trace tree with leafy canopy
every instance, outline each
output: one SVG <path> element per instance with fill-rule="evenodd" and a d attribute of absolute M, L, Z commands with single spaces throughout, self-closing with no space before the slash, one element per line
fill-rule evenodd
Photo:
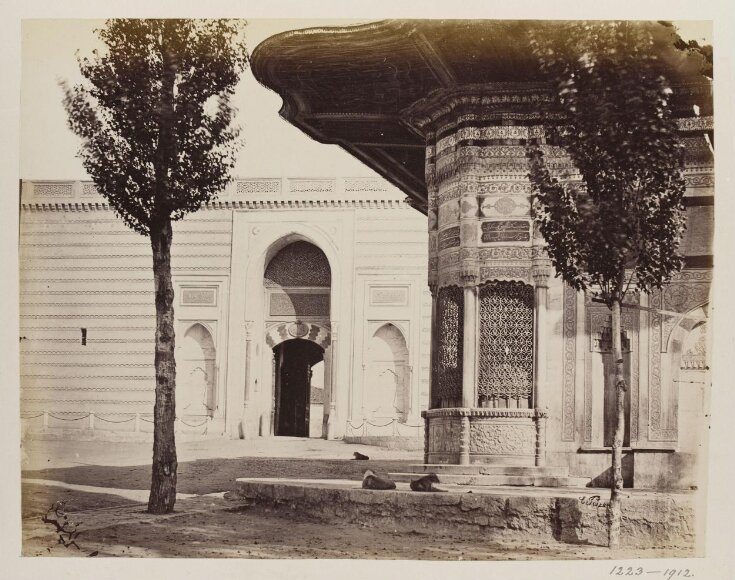
<path fill-rule="evenodd" d="M 685 228 L 683 154 L 672 109 L 672 88 L 664 73 L 664 63 L 678 60 L 671 30 L 657 23 L 625 22 L 568 22 L 547 31 L 543 29 L 531 35 L 530 43 L 544 77 L 553 88 L 551 101 L 545 106 L 547 143 L 563 148 L 579 174 L 552 174 L 543 159 L 550 145 L 536 143 L 528 146 L 529 175 L 535 194 L 535 218 L 547 245 L 547 251 L 558 275 L 575 290 L 593 292 L 611 311 L 612 353 L 615 365 L 616 420 L 612 450 L 611 498 L 608 507 L 609 547 L 618 547 L 620 540 L 622 473 L 622 452 L 625 424 L 625 382 L 621 340 L 621 305 L 631 288 L 643 292 L 662 287 L 684 264 L 678 248 Z"/>
<path fill-rule="evenodd" d="M 229 182 L 236 154 L 241 144 L 230 100 L 248 61 L 243 38 L 244 22 L 230 20 L 132 19 L 111 19 L 96 33 L 106 47 L 101 51 L 94 50 L 92 58 L 77 57 L 84 82 L 74 85 L 62 84 L 69 128 L 83 140 L 79 154 L 99 193 L 106 198 L 117 215 L 134 231 L 150 238 L 156 308 L 154 433 L 151 488 L 148 507 L 150 513 L 171 513 L 176 499 L 177 463 L 174 429 L 175 424 L 174 293 L 171 278 L 172 223 L 213 199 Z"/>

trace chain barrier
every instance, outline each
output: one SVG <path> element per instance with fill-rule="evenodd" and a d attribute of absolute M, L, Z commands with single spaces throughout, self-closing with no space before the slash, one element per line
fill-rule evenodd
<path fill-rule="evenodd" d="M 182 424 L 192 428 L 197 428 L 208 423 L 208 419 L 206 419 L 201 423 L 197 425 L 192 425 L 188 423 L 186 423 L 183 419 L 177 418 Z"/>
<path fill-rule="evenodd" d="M 99 420 L 106 423 L 117 424 L 128 423 L 136 420 L 151 424 L 156 422 L 152 419 L 148 419 L 141 415 L 133 413 L 130 418 L 119 420 L 109 419 L 90 412 L 78 417 L 68 418 L 57 416 L 58 415 L 79 413 L 72 411 L 57 411 L 55 414 L 43 412 L 33 415 L 20 415 L 20 419 L 29 420 L 39 418 L 45 415 L 49 418 L 57 420 L 70 422 L 79 421 L 88 418 L 94 414 L 94 421 Z M 175 417 L 180 423 L 190 428 L 197 428 L 205 426 L 203 434 L 207 434 L 210 418 L 208 417 L 199 424 L 191 424 L 178 417 Z M 129 413 L 105 413 L 105 415 L 125 415 Z"/>
<path fill-rule="evenodd" d="M 384 429 L 393 425 L 393 436 L 402 436 L 397 432 L 401 429 L 419 429 L 423 430 L 424 424 L 412 425 L 403 423 L 396 419 L 393 419 L 387 423 L 383 424 L 374 423 L 368 420 L 363 420 L 363 422 L 356 426 L 351 421 L 347 421 L 347 428 L 350 432 L 349 435 L 358 436 L 368 436 L 369 427 L 374 427 L 377 429 Z M 416 436 L 422 435 L 420 433 L 412 434 Z"/>
<path fill-rule="evenodd" d="M 66 421 L 76 421 L 88 418 L 91 414 L 92 413 L 87 413 L 87 414 L 81 417 L 68 419 L 60 417 L 57 417 L 49 413 L 48 415 L 49 417 L 57 420 Z"/>
<path fill-rule="evenodd" d="M 134 416 L 128 419 L 118 421 L 107 419 L 105 419 L 98 415 L 95 415 L 95 419 L 98 419 L 104 422 L 109 423 L 118 424 L 130 422 L 135 420 Z"/>

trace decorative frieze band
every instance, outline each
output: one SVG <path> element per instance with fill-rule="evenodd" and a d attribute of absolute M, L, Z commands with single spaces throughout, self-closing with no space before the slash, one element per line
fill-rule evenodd
<path fill-rule="evenodd" d="M 676 119 L 677 127 L 680 131 L 699 131 L 714 130 L 714 120 L 712 116 L 706 116 L 704 117 L 689 117 Z"/>
<path fill-rule="evenodd" d="M 446 137 L 439 139 L 436 144 L 436 153 L 438 154 L 447 149 L 452 148 L 462 141 L 471 140 L 526 139 L 543 137 L 544 131 L 543 126 L 503 125 L 499 126 L 475 127 L 464 127 L 459 129 L 454 133 Z"/>
<path fill-rule="evenodd" d="M 373 192 L 388 192 L 388 186 L 386 182 L 380 179 L 364 178 L 346 178 L 344 182 L 344 188 L 346 193 Z"/>
<path fill-rule="evenodd" d="M 346 200 L 289 200 L 283 199 L 269 200 L 234 200 L 214 201 L 201 206 L 200 210 L 222 210 L 245 209 L 270 210 L 291 209 L 353 208 L 357 207 L 365 209 L 410 209 L 410 205 L 405 200 L 366 200 L 362 201 Z M 21 203 L 21 210 L 29 212 L 71 212 L 110 211 L 111 209 L 108 203 L 74 202 L 76 203 Z M 197 215 L 197 221 L 225 221 L 223 220 L 207 220 Z M 85 220 L 79 220 L 85 223 L 89 223 Z M 113 220 L 109 222 L 120 223 Z"/>
<path fill-rule="evenodd" d="M 335 179 L 288 179 L 290 193 L 330 193 L 334 192 L 335 186 Z"/>
<path fill-rule="evenodd" d="M 100 195 L 94 183 L 90 182 L 82 182 L 82 195 L 87 196 Z"/>
<path fill-rule="evenodd" d="M 446 417 L 470 417 L 493 418 L 544 418 L 548 417 L 548 413 L 544 410 L 534 409 L 491 408 L 463 408 L 439 408 L 422 411 L 421 415 L 423 418 Z"/>
<path fill-rule="evenodd" d="M 714 174 L 693 174 L 687 175 L 685 174 L 684 178 L 685 184 L 687 188 L 713 188 L 715 185 L 715 179 Z"/>
<path fill-rule="evenodd" d="M 62 182 L 33 182 L 33 193 L 34 197 L 73 197 L 73 183 L 69 182 L 68 183 Z"/>
<path fill-rule="evenodd" d="M 245 180 L 237 180 L 236 185 L 236 192 L 238 195 L 279 194 L 281 193 L 281 179 L 249 179 Z"/>
<path fill-rule="evenodd" d="M 491 267 L 481 267 L 479 271 L 480 273 L 478 283 L 482 283 L 495 280 L 502 281 L 522 281 L 528 283 L 532 281 L 531 269 L 526 266 L 493 266 Z"/>

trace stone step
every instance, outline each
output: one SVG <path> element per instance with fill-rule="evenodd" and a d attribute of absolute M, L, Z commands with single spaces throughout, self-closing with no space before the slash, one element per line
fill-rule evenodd
<path fill-rule="evenodd" d="M 510 475 L 506 474 L 490 475 L 456 474 L 436 473 L 440 484 L 466 486 L 523 486 L 546 487 L 585 487 L 589 482 L 590 478 L 559 476 L 537 475 Z M 413 473 L 389 473 L 388 477 L 396 482 L 407 483 L 418 478 L 421 474 Z"/>
<path fill-rule="evenodd" d="M 432 473 L 452 475 L 501 475 L 524 476 L 547 476 L 566 477 L 568 474 L 568 467 L 564 466 L 546 466 L 542 467 L 530 466 L 514 466 L 494 464 L 472 464 L 468 465 L 446 464 L 412 464 L 408 466 L 408 472 L 417 474 Z"/>

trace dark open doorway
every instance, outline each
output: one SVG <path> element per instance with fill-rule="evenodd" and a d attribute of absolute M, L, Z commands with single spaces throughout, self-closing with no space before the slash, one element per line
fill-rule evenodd
<path fill-rule="evenodd" d="M 274 347 L 276 365 L 275 388 L 275 435 L 305 437 L 309 436 L 312 367 L 323 360 L 324 350 L 312 341 L 300 339 L 286 340 Z"/>

